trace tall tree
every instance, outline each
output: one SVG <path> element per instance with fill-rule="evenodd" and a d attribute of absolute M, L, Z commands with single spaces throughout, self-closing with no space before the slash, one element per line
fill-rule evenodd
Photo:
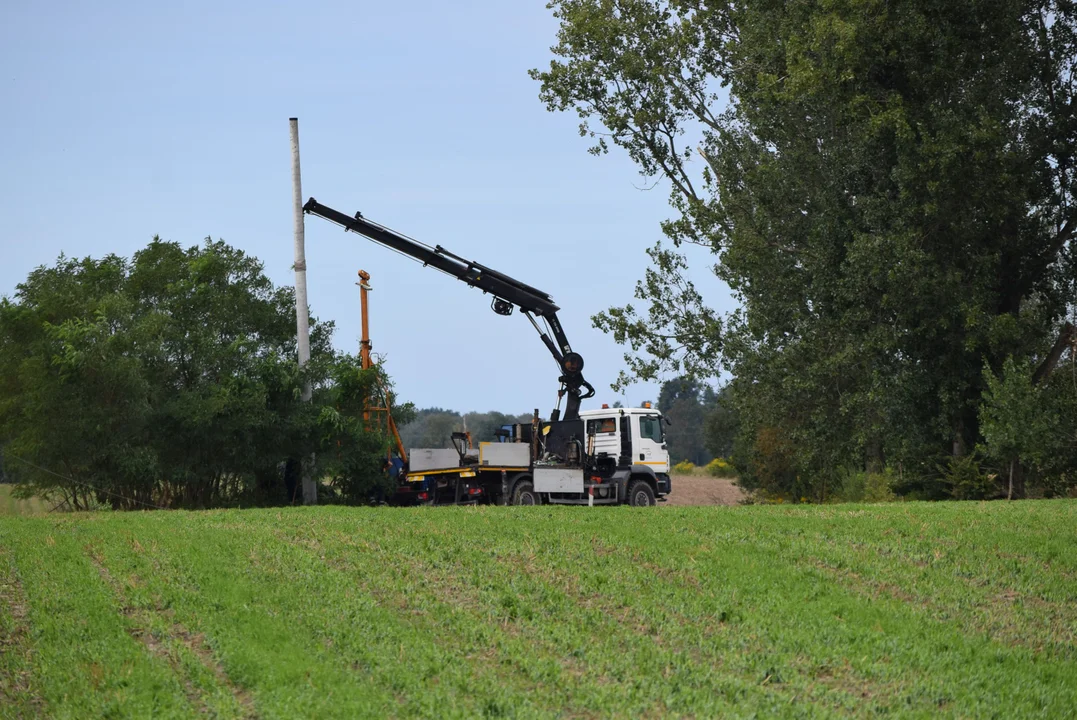
<path fill-rule="evenodd" d="M 688 461 L 696 465 L 704 465 L 714 457 L 707 447 L 705 430 L 706 418 L 715 405 L 715 394 L 713 389 L 690 377 L 684 376 L 671 379 L 661 386 L 657 406 L 669 423 L 665 430 L 667 448 L 673 462 Z"/>
<path fill-rule="evenodd" d="M 635 290 L 647 309 L 614 308 L 594 318 L 597 325 L 639 353 L 628 357 L 631 377 L 651 379 L 663 371 L 715 374 L 723 363 L 734 374 L 741 422 L 750 436 L 780 437 L 800 465 L 820 475 L 845 464 L 878 465 L 890 461 L 924 464 L 936 452 L 962 453 L 977 441 L 983 362 L 996 369 L 1010 355 L 1043 365 L 1068 331 L 1066 305 L 1074 301 L 1074 150 L 1077 137 L 1074 86 L 1077 63 L 1077 6 L 1068 1 L 975 0 L 957 5 L 918 0 L 844 0 L 823 4 L 764 0 L 748 3 L 683 0 L 554 0 L 550 5 L 561 24 L 550 68 L 532 73 L 550 110 L 575 110 L 598 155 L 615 145 L 625 149 L 644 175 L 668 180 L 676 216 L 662 226 L 668 240 L 649 251 L 653 264 Z M 691 245 L 711 254 L 714 272 L 739 298 L 741 309 L 723 317 L 707 306 L 688 274 Z"/>

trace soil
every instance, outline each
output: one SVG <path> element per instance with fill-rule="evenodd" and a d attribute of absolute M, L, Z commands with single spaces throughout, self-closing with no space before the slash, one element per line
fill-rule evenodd
<path fill-rule="evenodd" d="M 729 479 L 724 479 L 705 476 L 683 475 L 672 475 L 672 491 L 663 504 L 674 506 L 729 505 L 736 505 L 744 496 L 744 492 Z"/>

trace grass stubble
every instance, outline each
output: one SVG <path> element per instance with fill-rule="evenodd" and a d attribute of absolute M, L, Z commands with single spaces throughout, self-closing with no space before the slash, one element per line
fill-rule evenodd
<path fill-rule="evenodd" d="M 0 713 L 5 717 L 553 717 L 815 717 L 889 715 L 903 717 L 1065 717 L 1077 708 L 1077 502 L 1024 502 L 709 508 L 454 508 L 436 509 L 306 508 L 235 511 L 68 514 L 0 519 Z"/>

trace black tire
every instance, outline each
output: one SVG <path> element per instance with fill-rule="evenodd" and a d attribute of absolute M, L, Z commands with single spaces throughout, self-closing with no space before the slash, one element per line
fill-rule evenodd
<path fill-rule="evenodd" d="M 656 497 L 653 489 L 647 481 L 642 479 L 636 479 L 629 483 L 627 491 L 627 503 L 633 507 L 644 507 L 656 505 Z"/>
<path fill-rule="evenodd" d="M 512 500 L 512 505 L 537 505 L 541 503 L 538 494 L 534 490 L 532 481 L 524 480 L 517 483 L 514 489 Z"/>

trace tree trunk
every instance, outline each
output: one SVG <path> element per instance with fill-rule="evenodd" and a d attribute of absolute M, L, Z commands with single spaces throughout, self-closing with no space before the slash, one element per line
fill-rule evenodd
<path fill-rule="evenodd" d="M 876 474 L 884 472 L 885 463 L 882 441 L 880 437 L 875 436 L 867 443 L 866 454 L 866 472 Z"/>
<path fill-rule="evenodd" d="M 1013 493 L 1014 466 L 1014 461 L 1011 460 L 1009 472 L 1009 483 L 1008 487 L 1007 500 L 1011 500 Z"/>
<path fill-rule="evenodd" d="M 953 439 L 952 453 L 955 458 L 965 457 L 966 452 L 966 446 L 964 436 L 964 423 L 959 419 L 955 425 Z"/>

